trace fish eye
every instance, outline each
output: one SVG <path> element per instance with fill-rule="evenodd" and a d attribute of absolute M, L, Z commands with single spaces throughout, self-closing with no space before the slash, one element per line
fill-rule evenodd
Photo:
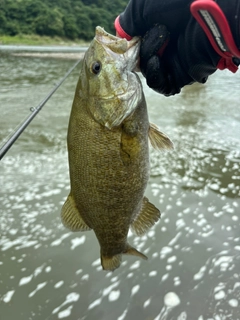
<path fill-rule="evenodd" d="M 101 63 L 98 61 L 96 61 L 92 63 L 91 70 L 93 73 L 97 75 L 101 70 Z"/>

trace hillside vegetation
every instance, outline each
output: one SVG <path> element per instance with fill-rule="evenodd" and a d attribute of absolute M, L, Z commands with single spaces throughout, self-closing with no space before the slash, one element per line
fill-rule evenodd
<path fill-rule="evenodd" d="M 124 10 L 128 0 L 0 0 L 0 35 L 16 36 L 17 35 L 32 35 L 36 34 L 41 36 L 60 37 L 71 39 L 81 39 L 86 41 L 91 40 L 94 35 L 96 25 L 103 26 L 107 32 L 114 33 L 113 23 L 117 15 Z"/>

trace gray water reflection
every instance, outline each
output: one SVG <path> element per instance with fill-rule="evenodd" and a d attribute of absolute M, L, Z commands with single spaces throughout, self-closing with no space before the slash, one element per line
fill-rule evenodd
<path fill-rule="evenodd" d="M 162 212 L 162 220 L 143 237 L 136 237 L 130 233 L 129 241 L 149 257 L 148 261 L 142 261 L 126 256 L 120 268 L 113 273 L 101 271 L 99 255 L 99 246 L 93 232 L 71 233 L 61 225 L 59 215 L 61 207 L 69 190 L 69 182 L 66 143 L 68 119 L 79 70 L 75 70 L 43 109 L 1 162 L 0 169 L 0 319 L 76 319 L 179 320 L 240 319 L 240 228 L 239 217 L 240 193 L 239 189 L 240 173 L 240 156 L 239 75 L 232 75 L 227 72 L 219 72 L 210 79 L 205 86 L 190 86 L 178 97 L 167 98 L 159 96 L 144 86 L 148 103 L 150 118 L 173 139 L 175 151 L 161 154 L 151 150 L 151 176 L 146 194 Z M 38 104 L 74 62 L 62 59 L 45 59 L 13 56 L 6 54 L 0 57 L 1 67 L 0 108 L 0 140 L 4 139 L 29 112 L 29 108 Z"/>

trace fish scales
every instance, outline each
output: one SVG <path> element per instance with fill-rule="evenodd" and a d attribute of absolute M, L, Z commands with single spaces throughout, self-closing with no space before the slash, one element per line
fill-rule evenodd
<path fill-rule="evenodd" d="M 139 39 L 134 39 L 129 42 L 106 33 L 102 28 L 97 27 L 95 37 L 86 53 L 83 61 L 70 116 L 67 140 L 68 144 L 69 164 L 71 191 L 62 209 L 62 220 L 64 225 L 73 231 L 81 231 L 93 229 L 99 242 L 101 250 L 101 262 L 104 270 L 113 270 L 120 266 L 123 253 L 138 256 L 147 259 L 144 255 L 128 244 L 127 239 L 128 232 L 130 227 L 139 235 L 145 233 L 160 217 L 160 211 L 143 196 L 145 191 L 149 177 L 149 159 L 148 136 L 151 132 L 151 125 L 149 124 L 146 103 L 143 93 L 141 82 L 136 74 L 132 71 L 136 64 L 139 47 Z M 169 147 L 172 142 L 154 126 L 152 138 L 158 146 L 158 140 L 165 143 Z"/>

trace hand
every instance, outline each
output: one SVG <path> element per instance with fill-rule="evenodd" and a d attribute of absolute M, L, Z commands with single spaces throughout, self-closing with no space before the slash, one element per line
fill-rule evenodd
<path fill-rule="evenodd" d="M 142 39 L 140 51 L 140 67 L 143 74 L 146 78 L 148 86 L 159 93 L 169 96 L 179 93 L 184 86 L 195 82 L 205 83 L 209 75 L 216 71 L 218 62 L 220 58 L 208 43 L 208 39 L 199 25 L 194 23 L 192 27 L 190 24 L 183 34 L 180 34 L 176 40 L 171 42 L 171 35 L 168 34 L 167 28 L 161 25 L 156 25 L 146 33 Z"/>

